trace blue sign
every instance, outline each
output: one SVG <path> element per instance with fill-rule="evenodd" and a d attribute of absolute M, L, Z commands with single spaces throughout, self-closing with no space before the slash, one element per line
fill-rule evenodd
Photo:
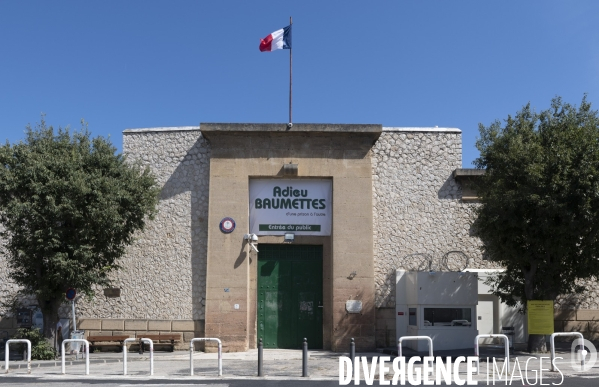
<path fill-rule="evenodd" d="M 68 288 L 66 292 L 66 298 L 71 301 L 75 299 L 76 295 L 76 290 L 73 288 Z"/>

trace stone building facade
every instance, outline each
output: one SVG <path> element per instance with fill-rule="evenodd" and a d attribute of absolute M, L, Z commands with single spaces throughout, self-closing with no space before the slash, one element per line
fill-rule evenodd
<path fill-rule="evenodd" d="M 224 338 L 225 350 L 237 351 L 255 347 L 257 335 L 256 262 L 258 257 L 243 241 L 247 216 L 247 181 L 256 177 L 282 178 L 284 163 L 298 164 L 298 174 L 292 178 L 329 178 L 333 180 L 333 234 L 323 237 L 298 237 L 295 243 L 323 245 L 324 348 L 344 351 L 348 337 L 355 337 L 363 349 L 395 345 L 395 269 L 420 271 L 429 270 L 488 269 L 496 267 L 481 256 L 480 243 L 470 229 L 475 203 L 463 200 L 461 184 L 454 178 L 454 171 L 462 166 L 461 130 L 448 128 L 384 128 L 379 125 L 295 125 L 291 130 L 284 125 L 203 124 L 198 127 L 183 127 L 124 130 L 123 151 L 131 162 L 138 162 L 151 168 L 162 188 L 157 215 L 137 237 L 122 261 L 123 269 L 113 275 L 114 286 L 121 289 L 120 298 L 105 297 L 101 288 L 93 300 L 80 299 L 77 304 L 79 327 L 94 335 L 134 334 L 175 332 L 183 335 L 184 341 L 206 335 Z M 575 299 L 559 300 L 564 310 L 556 312 L 556 329 L 582 329 L 592 337 L 599 335 L 599 295 L 590 285 L 589 291 Z M 5 298 L 17 289 L 8 279 L 5 258 L 0 254 L 0 297 Z M 238 222 L 238 228 L 232 235 L 218 232 L 218 221 L 232 214 Z M 359 299 L 364 309 L 360 315 L 348 314 L 345 305 L 350 300 Z M 12 331 L 17 327 L 14 318 L 5 317 L 0 322 L 0 330 Z M 281 244 L 282 236 L 261 237 L 259 243 Z M 69 318 L 70 308 L 65 305 L 61 312 L 62 317 Z"/>

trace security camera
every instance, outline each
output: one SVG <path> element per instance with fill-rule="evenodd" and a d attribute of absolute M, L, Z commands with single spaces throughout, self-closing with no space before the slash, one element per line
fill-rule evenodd
<path fill-rule="evenodd" d="M 245 234 L 243 239 L 251 243 L 255 243 L 258 242 L 258 236 L 255 234 Z"/>
<path fill-rule="evenodd" d="M 245 240 L 250 244 L 251 248 L 257 252 L 258 252 L 258 250 L 255 244 L 256 243 L 258 242 L 258 236 L 255 234 L 245 234 L 244 236 L 244 240 Z"/>

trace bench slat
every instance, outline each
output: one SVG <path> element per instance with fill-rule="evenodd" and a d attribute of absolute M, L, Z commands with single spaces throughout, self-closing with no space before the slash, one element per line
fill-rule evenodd
<path fill-rule="evenodd" d="M 116 341 L 121 342 L 125 340 L 126 339 L 130 338 L 130 336 L 126 336 L 122 335 L 124 336 L 88 336 L 87 339 L 90 342 L 99 342 L 103 341 L 108 342 L 112 342 Z"/>
<path fill-rule="evenodd" d="M 170 346 L 170 351 L 173 352 L 175 346 L 174 341 L 181 341 L 181 334 L 149 334 L 147 335 L 139 334 L 136 335 L 138 339 L 145 338 L 152 340 L 153 342 L 156 341 L 155 345 L 159 345 Z M 143 354 L 145 345 L 140 345 L 140 354 Z M 160 343 L 160 341 L 170 341 L 170 343 Z"/>
<path fill-rule="evenodd" d="M 121 345 L 115 342 L 113 343 L 98 343 L 94 342 L 93 344 L 90 344 L 90 348 L 93 347 L 121 347 Z"/>
<path fill-rule="evenodd" d="M 166 334 L 152 335 L 154 334 L 148 335 L 139 334 L 138 333 L 137 338 L 146 338 L 152 340 L 160 341 L 161 340 L 181 340 L 181 335 L 179 334 Z"/>

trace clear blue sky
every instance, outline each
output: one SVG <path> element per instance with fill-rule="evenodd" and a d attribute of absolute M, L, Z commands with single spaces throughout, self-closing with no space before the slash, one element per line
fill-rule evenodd
<path fill-rule="evenodd" d="M 288 24 L 289 16 L 293 16 L 293 115 L 295 123 L 374 123 L 386 126 L 424 126 L 457 127 L 463 131 L 463 167 L 469 167 L 478 154 L 474 146 L 479 122 L 485 125 L 514 113 L 529 101 L 538 110 L 545 109 L 556 94 L 578 106 L 585 92 L 596 110 L 599 106 L 599 0 L 582 1 L 282 1 L 276 2 L 250 1 L 34 1 L 0 0 L 0 140 L 14 142 L 23 138 L 24 126 L 38 122 L 42 111 L 49 125 L 78 127 L 84 117 L 93 135 L 109 136 L 120 151 L 124 128 L 197 125 L 201 122 L 287 123 L 289 51 L 258 52 L 259 39 Z"/>

